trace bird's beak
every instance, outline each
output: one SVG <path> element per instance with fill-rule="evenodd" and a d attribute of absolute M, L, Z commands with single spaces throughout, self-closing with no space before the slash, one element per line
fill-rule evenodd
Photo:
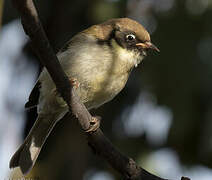
<path fill-rule="evenodd" d="M 136 46 L 139 46 L 143 48 L 144 49 L 152 49 L 158 52 L 160 52 L 160 51 L 155 45 L 150 42 L 146 42 L 142 43 L 137 43 Z"/>

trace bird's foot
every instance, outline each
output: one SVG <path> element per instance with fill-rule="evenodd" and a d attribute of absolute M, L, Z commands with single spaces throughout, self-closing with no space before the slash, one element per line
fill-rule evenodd
<path fill-rule="evenodd" d="M 52 93 L 54 96 L 58 96 L 61 97 L 60 93 L 58 92 L 56 88 L 55 87 L 52 91 Z"/>
<path fill-rule="evenodd" d="M 77 88 L 79 88 L 80 84 L 78 80 L 75 78 L 69 78 L 70 84 L 71 82 L 72 87 Z M 55 87 L 52 91 L 52 93 L 56 96 L 62 97 L 61 96 L 57 89 Z"/>
<path fill-rule="evenodd" d="M 99 116 L 95 116 L 94 118 L 93 116 L 90 122 L 90 126 L 88 130 L 85 131 L 88 133 L 94 132 L 100 127 L 101 117 Z"/>
<path fill-rule="evenodd" d="M 70 84 L 71 82 L 72 87 L 79 88 L 80 84 L 79 81 L 75 78 L 69 78 Z"/>

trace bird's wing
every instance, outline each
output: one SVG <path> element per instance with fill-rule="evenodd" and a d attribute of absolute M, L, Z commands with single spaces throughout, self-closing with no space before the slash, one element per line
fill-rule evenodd
<path fill-rule="evenodd" d="M 71 43 L 72 45 L 72 39 L 71 39 L 65 43 L 62 47 L 57 54 L 58 54 L 65 52 L 68 48 L 69 50 Z"/>
<path fill-rule="evenodd" d="M 32 90 L 28 99 L 28 101 L 27 103 L 26 101 L 25 108 L 30 109 L 38 105 L 39 98 L 40 94 L 41 82 L 38 80 L 40 79 L 38 79 L 33 89 Z M 61 49 L 57 54 L 60 54 L 67 50 L 69 48 L 71 41 L 71 40 L 67 42 Z"/>
<path fill-rule="evenodd" d="M 38 105 L 39 97 L 40 95 L 41 81 L 38 80 L 40 79 L 38 79 L 35 85 L 30 94 L 28 102 L 25 104 L 25 108 L 29 108 L 29 109 L 34 107 Z M 71 39 L 67 42 L 65 44 L 60 50 L 57 54 L 57 56 L 58 56 L 64 52 L 68 49 L 70 48 L 70 47 L 74 42 L 78 42 L 79 41 L 75 41 L 71 40 L 74 38 Z M 60 61 L 60 58 L 59 59 Z"/>
<path fill-rule="evenodd" d="M 38 80 L 35 85 L 30 94 L 28 101 L 25 105 L 25 108 L 29 108 L 29 109 L 34 107 L 37 106 L 39 98 L 40 92 L 40 90 L 39 90 L 41 86 L 41 84 L 39 80 Z"/>

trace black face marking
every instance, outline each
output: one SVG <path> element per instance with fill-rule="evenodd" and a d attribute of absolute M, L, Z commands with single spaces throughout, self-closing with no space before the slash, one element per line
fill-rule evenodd
<path fill-rule="evenodd" d="M 120 31 L 120 29 L 115 28 L 109 35 L 106 40 L 101 40 L 97 39 L 97 43 L 100 45 L 108 44 L 111 48 L 111 40 L 113 39 L 122 47 L 127 49 L 132 50 L 139 52 L 143 57 L 143 55 L 145 56 L 146 54 L 144 49 L 139 46 L 135 45 L 138 43 L 139 43 L 143 42 L 137 38 L 135 33 L 131 31 L 123 31 L 125 32 Z"/>
<path fill-rule="evenodd" d="M 114 39 L 115 37 L 115 30 L 111 31 L 111 32 L 106 40 L 103 40 L 97 39 L 97 43 L 100 45 L 102 45 L 106 44 L 110 46 L 111 46 L 111 39 Z"/>
<path fill-rule="evenodd" d="M 115 39 L 118 44 L 124 48 L 131 50 L 137 51 L 142 53 L 143 49 L 135 44 L 140 43 L 142 42 L 142 41 L 138 39 L 135 33 L 131 31 L 126 31 L 122 32 L 120 31 L 116 31 L 115 34 Z"/>
<path fill-rule="evenodd" d="M 142 40 L 138 39 L 138 38 L 134 32 L 130 31 L 126 31 L 122 32 L 120 31 L 116 31 L 115 34 L 114 38 L 116 41 L 120 46 L 129 50 L 132 50 L 139 53 L 142 56 L 146 56 L 147 54 L 146 49 L 144 49 L 140 46 L 136 45 L 138 43 L 145 43 Z"/>

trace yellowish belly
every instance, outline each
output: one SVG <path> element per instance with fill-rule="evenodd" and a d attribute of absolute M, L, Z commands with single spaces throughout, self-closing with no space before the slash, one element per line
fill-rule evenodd
<path fill-rule="evenodd" d="M 87 89 L 81 89 L 79 93 L 78 91 L 80 97 L 81 97 L 82 102 L 85 104 L 88 109 L 96 108 L 109 101 L 115 97 L 124 87 L 127 81 L 129 74 L 125 73 L 127 74 L 121 75 L 118 77 L 112 75 L 108 78 L 98 76 L 95 81 L 91 82 L 90 87 Z"/>

